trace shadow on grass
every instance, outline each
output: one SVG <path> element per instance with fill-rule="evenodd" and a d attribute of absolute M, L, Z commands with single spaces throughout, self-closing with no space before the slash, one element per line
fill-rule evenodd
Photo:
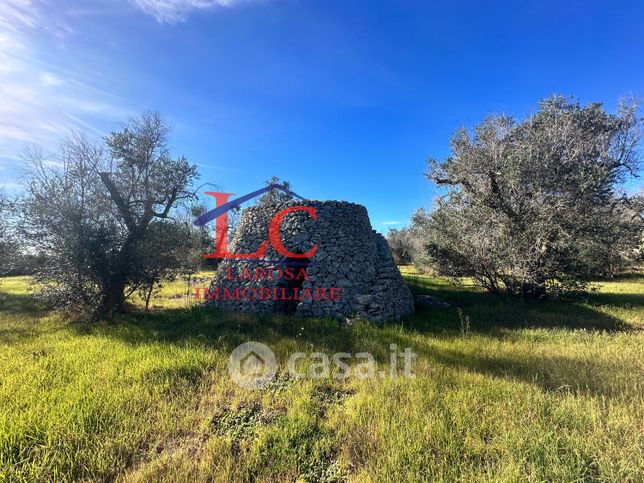
<path fill-rule="evenodd" d="M 281 367 L 285 367 L 286 357 L 294 352 L 323 352 L 329 355 L 339 352 L 346 352 L 354 355 L 360 352 L 370 352 L 378 363 L 387 365 L 390 360 L 390 344 L 396 344 L 400 351 L 411 346 L 420 359 L 438 367 L 444 367 L 492 376 L 501 379 L 528 383 L 550 392 L 587 393 L 612 397 L 628 391 L 627 387 L 613 384 L 615 371 L 625 374 L 634 374 L 636 369 L 600 360 L 556 354 L 547 356 L 525 352 L 477 353 L 474 346 L 460 350 L 437 341 L 461 340 L 461 333 L 442 331 L 434 337 L 418 338 L 418 331 L 401 329 L 400 325 L 388 324 L 381 326 L 365 323 L 346 326 L 337 321 L 325 319 L 306 319 L 277 315 L 260 317 L 195 308 L 147 314 L 127 315 L 116 323 L 73 327 L 82 334 L 93 334 L 114 338 L 132 345 L 165 344 L 193 347 L 197 345 L 220 352 L 226 356 L 239 344 L 250 341 L 258 341 L 267 345 L 276 352 Z M 198 376 L 190 372 L 180 377 L 190 380 Z M 161 376 L 155 372 L 154 378 Z"/>
<path fill-rule="evenodd" d="M 570 392 L 574 394 L 589 393 L 593 395 L 616 396 L 622 393 L 633 393 L 634 391 L 623 384 L 617 385 L 613 384 L 615 372 L 624 373 L 637 370 L 635 366 L 618 368 L 612 363 L 586 358 L 567 357 L 559 355 L 545 357 L 526 353 L 516 354 L 483 355 L 444 349 L 432 354 L 433 359 L 440 364 L 500 378 L 528 383 L 547 391 Z"/>
<path fill-rule="evenodd" d="M 408 282 L 415 293 L 426 293 L 443 298 L 453 304 L 452 308 L 423 310 L 396 323 L 380 325 L 359 322 L 351 326 L 329 319 L 302 319 L 281 314 L 257 315 L 223 312 L 201 307 L 124 315 L 111 323 L 69 324 L 65 326 L 80 336 L 99 335 L 115 339 L 134 346 L 150 344 L 195 345 L 229 354 L 232 349 L 241 343 L 253 340 L 262 342 L 277 350 L 278 357 L 295 351 L 335 353 L 340 352 L 370 352 L 378 362 L 387 364 L 390 356 L 389 343 L 396 343 L 400 349 L 410 346 L 424 359 L 446 367 L 530 383 L 549 391 L 561 390 L 588 391 L 599 394 L 611 395 L 616 389 L 610 387 L 610 372 L 616 369 L 599 360 L 582 359 L 558 355 L 546 357 L 525 353 L 480 354 L 441 347 L 433 337 L 418 338 L 418 334 L 433 335 L 444 340 L 461 338 L 461 321 L 456 306 L 472 321 L 469 331 L 487 337 L 507 336 L 507 330 L 525 327 L 564 328 L 613 331 L 627 328 L 623 321 L 595 308 L 606 304 L 628 308 L 641 305 L 641 294 L 591 294 L 584 301 L 527 301 L 488 294 L 470 287 L 454 286 L 437 280 L 408 277 Z M 0 294 L 1 310 L 6 313 L 33 316 L 38 306 L 29 295 Z M 1 328 L 0 339 L 10 343 L 14 338 L 34 337 L 33 327 L 23 328 L 12 323 L 13 327 Z M 195 374 L 186 374 L 185 378 L 192 380 Z M 627 373 L 630 369 L 625 367 L 618 370 Z"/>
<path fill-rule="evenodd" d="M 609 361 L 586 357 L 577 357 L 558 354 L 545 355 L 511 348 L 498 353 L 481 353 L 476 351 L 477 344 L 481 344 L 480 339 L 469 347 L 466 338 L 461 350 L 450 346 L 450 340 L 457 340 L 458 336 L 442 337 L 443 343 L 437 343 L 438 339 L 431 338 L 411 340 L 405 333 L 390 334 L 386 342 L 395 344 L 400 348 L 411 346 L 420 361 L 428 362 L 430 367 L 460 370 L 475 374 L 480 374 L 503 380 L 527 383 L 547 392 L 600 395 L 607 397 L 639 397 L 636 379 L 639 368 L 639 361 Z M 378 362 L 386 364 L 389 360 L 374 353 Z M 633 375 L 631 383 L 624 381 Z"/>
<path fill-rule="evenodd" d="M 151 343 L 188 344 L 200 344 L 229 351 L 241 343 L 253 340 L 268 344 L 280 344 L 288 346 L 309 346 L 313 348 L 340 350 L 355 347 L 353 333 L 336 320 L 316 318 L 304 319 L 282 314 L 263 315 L 226 312 L 204 307 L 195 307 L 190 309 L 172 309 L 145 314 L 141 313 L 126 314 L 113 322 L 82 325 L 78 324 L 72 327 L 80 334 L 98 333 L 117 338 L 127 343 L 135 345 Z"/>
<path fill-rule="evenodd" d="M 628 308 L 637 308 L 644 309 L 644 293 L 639 294 L 631 293 L 615 293 L 593 292 L 581 298 L 587 303 L 594 306 L 607 305 Z"/>
<path fill-rule="evenodd" d="M 42 315 L 45 311 L 40 303 L 30 294 L 16 294 L 4 292 L 0 290 L 0 312 L 1 312 L 13 315 L 28 315 L 32 316 L 37 315 Z"/>
<path fill-rule="evenodd" d="M 462 321 L 458 313 L 457 307 L 471 320 L 470 331 L 493 334 L 500 329 L 537 328 L 559 328 L 616 331 L 628 330 L 634 328 L 622 320 L 603 311 L 597 310 L 598 307 L 607 305 L 630 309 L 637 307 L 644 307 L 644 294 L 591 293 L 582 298 L 567 301 L 559 300 L 529 300 L 498 294 L 491 294 L 470 286 L 461 286 L 448 284 L 440 280 L 410 276 L 405 278 L 414 294 L 428 294 L 439 297 L 449 302 L 454 307 L 449 309 L 418 309 L 417 313 L 408 319 L 408 325 L 419 331 L 460 331 Z"/>
<path fill-rule="evenodd" d="M 195 342 L 216 346 L 228 350 L 245 341 L 256 340 L 296 345 L 307 344 L 313 347 L 324 346 L 330 350 L 351 352 L 356 347 L 356 340 L 365 337 L 377 340 L 380 328 L 370 324 L 362 324 L 364 334 L 357 330 L 348 330 L 341 322 L 325 319 L 302 319 L 282 314 L 260 315 L 227 313 L 200 307 L 189 309 L 173 309 L 148 313 L 133 313 L 124 315 L 114 322 L 91 324 L 77 323 L 69 326 L 80 335 L 99 332 L 132 344 L 152 342 L 180 343 Z M 397 323 L 385 324 L 384 329 L 388 327 L 403 327 L 407 330 L 424 334 L 450 335 L 459 336 L 463 322 L 457 308 L 470 319 L 469 332 L 495 337 L 502 336 L 506 329 L 529 328 L 561 328 L 614 331 L 631 328 L 623 320 L 594 308 L 606 304 L 622 307 L 644 306 L 643 295 L 632 293 L 595 293 L 587 296 L 586 301 L 531 301 L 486 293 L 476 288 L 450 284 L 443 280 L 410 275 L 405 277 L 414 294 L 425 293 L 446 299 L 454 307 L 445 309 L 423 309 Z M 41 309 L 30 295 L 17 295 L 0 292 L 0 310 L 6 313 L 32 316 Z M 21 328 L 4 329 L 7 334 Z"/>
<path fill-rule="evenodd" d="M 46 316 L 49 312 L 29 294 L 14 294 L 0 291 L 0 316 L 4 315 L 9 317 L 2 317 L 2 324 L 0 324 L 0 342 L 7 344 L 14 344 L 28 342 L 42 334 L 45 330 L 39 325 L 40 317 Z"/>

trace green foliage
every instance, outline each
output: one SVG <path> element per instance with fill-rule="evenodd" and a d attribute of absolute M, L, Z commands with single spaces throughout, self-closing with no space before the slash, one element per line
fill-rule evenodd
<path fill-rule="evenodd" d="M 437 201 L 432 213 L 420 211 L 414 217 L 413 229 L 418 232 L 424 246 L 424 254 L 446 275 L 471 276 L 487 289 L 496 293 L 503 287 L 510 293 L 541 297 L 548 293 L 563 294 L 585 290 L 587 276 L 618 273 L 642 237 L 642 220 L 633 216 L 634 202 L 619 192 L 620 184 L 638 169 L 637 149 L 641 127 L 635 104 L 622 104 L 617 115 L 607 114 L 599 104 L 584 106 L 554 96 L 541 102 L 538 112 L 520 123 L 508 116 L 490 116 L 473 130 L 473 135 L 461 128 L 452 139 L 452 155 L 441 161 L 430 159 L 428 177 L 437 184 L 448 188 L 448 193 Z"/>
<path fill-rule="evenodd" d="M 195 253 L 192 248 L 200 234 L 174 219 L 180 205 L 193 199 L 190 185 L 197 176 L 196 167 L 181 157 L 175 159 L 170 157 L 167 146 L 170 129 L 159 113 L 145 112 L 140 117 L 131 119 L 122 130 L 111 134 L 100 143 L 94 143 L 82 134 L 72 135 L 64 144 L 59 160 L 53 163 L 35 149 L 28 153 L 34 167 L 21 206 L 22 232 L 30 250 L 41 254 L 44 262 L 37 273 L 38 292 L 44 300 L 59 308 L 88 309 L 99 317 L 109 318 L 122 309 L 127 298 L 138 289 L 151 290 L 160 279 L 172 276 L 187 265 L 178 254 L 183 251 L 187 260 Z"/>
<path fill-rule="evenodd" d="M 198 272 L 200 265 L 201 256 L 204 252 L 199 231 L 194 229 L 188 222 L 175 221 L 171 222 L 158 220 L 150 223 L 145 237 L 136 249 L 132 271 L 131 279 L 136 281 L 130 285 L 139 288 L 145 302 L 145 309 L 148 310 L 151 297 L 155 290 L 160 290 L 160 283 L 174 280 L 179 274 L 188 275 Z"/>
<path fill-rule="evenodd" d="M 280 190 L 276 189 L 272 189 L 260 197 L 257 203 L 261 205 L 272 205 L 287 201 L 292 199 L 292 195 Z M 278 185 L 288 190 L 291 190 L 291 186 L 290 182 L 285 180 L 281 181 L 279 177 L 275 176 L 270 177 L 272 178 L 266 180 L 265 183 L 266 186 L 273 185 Z"/>
<path fill-rule="evenodd" d="M 394 260 L 397 265 L 408 265 L 412 263 L 412 259 L 414 247 L 414 240 L 410 229 L 406 228 L 399 229 L 390 229 L 387 234 L 386 237 L 388 243 Z"/>
<path fill-rule="evenodd" d="M 16 250 L 16 246 L 12 238 L 7 221 L 6 222 L 10 209 L 10 203 L 3 190 L 0 189 L 0 276 L 10 274 L 12 267 L 12 259 Z"/>
<path fill-rule="evenodd" d="M 120 316 L 115 323 L 76 324 L 41 309 L 27 293 L 28 278 L 0 278 L 0 480 L 15 481 L 385 481 L 639 481 L 643 472 L 641 422 L 644 417 L 641 365 L 643 358 L 644 280 L 639 276 L 599 283 L 599 290 L 573 303 L 516 299 L 484 293 L 466 281 L 457 287 L 445 280 L 406 273 L 414 292 L 445 297 L 455 308 L 426 310 L 397 323 L 380 326 L 359 322 L 347 327 L 327 319 L 296 319 L 281 315 L 261 317 L 187 308 L 185 281 L 168 282 L 153 302 L 167 309 Z M 262 392 L 238 388 L 227 376 L 228 357 L 233 347 L 250 339 L 269 344 L 282 366 L 292 352 L 372 352 L 381 370 L 387 370 L 390 343 L 412 348 L 418 355 L 414 377 L 310 381 L 280 377 Z M 458 308 L 471 323 L 465 336 Z"/>

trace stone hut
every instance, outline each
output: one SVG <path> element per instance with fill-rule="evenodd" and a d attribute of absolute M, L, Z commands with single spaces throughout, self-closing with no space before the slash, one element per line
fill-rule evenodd
<path fill-rule="evenodd" d="M 260 313 L 273 312 L 293 313 L 299 316 L 320 316 L 336 318 L 358 318 L 376 321 L 395 320 L 414 311 L 413 296 L 403 280 L 393 259 L 388 244 L 382 235 L 373 230 L 365 206 L 341 201 L 291 200 L 272 204 L 255 205 L 243 210 L 229 247 L 229 252 L 239 254 L 255 252 L 266 240 L 267 248 L 261 259 L 226 258 L 222 260 L 208 290 L 209 303 L 219 308 Z M 315 221 L 309 211 L 292 211 L 281 219 L 279 237 L 283 245 L 281 254 L 269 241 L 269 226 L 275 215 L 287 207 L 314 207 L 316 216 Z M 316 244 L 317 248 L 310 258 L 300 258 Z M 290 253 L 299 255 L 295 257 L 284 255 L 284 247 Z"/>

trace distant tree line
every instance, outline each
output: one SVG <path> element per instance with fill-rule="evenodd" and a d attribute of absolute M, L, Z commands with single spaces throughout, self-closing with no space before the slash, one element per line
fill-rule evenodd
<path fill-rule="evenodd" d="M 638 153 L 642 121 L 637 115 L 637 103 L 621 103 L 617 114 L 609 114 L 598 104 L 583 105 L 560 97 L 552 97 L 542 101 L 537 112 L 521 122 L 504 115 L 490 116 L 470 132 L 465 129 L 457 130 L 451 141 L 451 155 L 442 160 L 429 159 L 427 178 L 445 190 L 431 211 L 417 210 L 408 228 L 390 231 L 388 238 L 394 256 L 399 263 L 410 263 L 452 277 L 470 276 L 488 291 L 539 297 L 551 294 L 572 294 L 586 290 L 590 277 L 614 275 L 642 258 L 643 218 L 644 198 L 640 195 L 626 195 L 623 189 L 624 183 L 636 176 L 640 167 Z"/>

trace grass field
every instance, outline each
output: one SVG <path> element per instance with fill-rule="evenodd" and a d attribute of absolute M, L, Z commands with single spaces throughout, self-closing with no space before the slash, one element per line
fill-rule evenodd
<path fill-rule="evenodd" d="M 644 278 L 631 277 L 599 284 L 599 291 L 578 302 L 527 302 L 488 295 L 477 290 L 408 272 L 404 275 L 414 291 L 442 296 L 455 306 L 448 309 L 427 309 L 398 323 L 377 326 L 359 322 L 348 326 L 329 320 L 220 314 L 195 307 L 186 295 L 185 281 L 167 285 L 155 300 L 152 313 L 134 313 L 109 324 L 72 323 L 41 309 L 27 293 L 27 278 L 0 279 L 0 481 L 112 480 L 123 481 L 293 481 L 411 481 L 415 480 L 470 481 L 643 481 L 644 470 Z M 280 373 L 270 386 L 260 391 L 240 389 L 228 378 L 228 356 L 235 346 L 250 339 L 270 345 L 282 363 L 293 352 L 371 352 L 382 367 L 389 363 L 389 344 L 412 348 L 418 355 L 413 378 L 297 380 Z"/>

